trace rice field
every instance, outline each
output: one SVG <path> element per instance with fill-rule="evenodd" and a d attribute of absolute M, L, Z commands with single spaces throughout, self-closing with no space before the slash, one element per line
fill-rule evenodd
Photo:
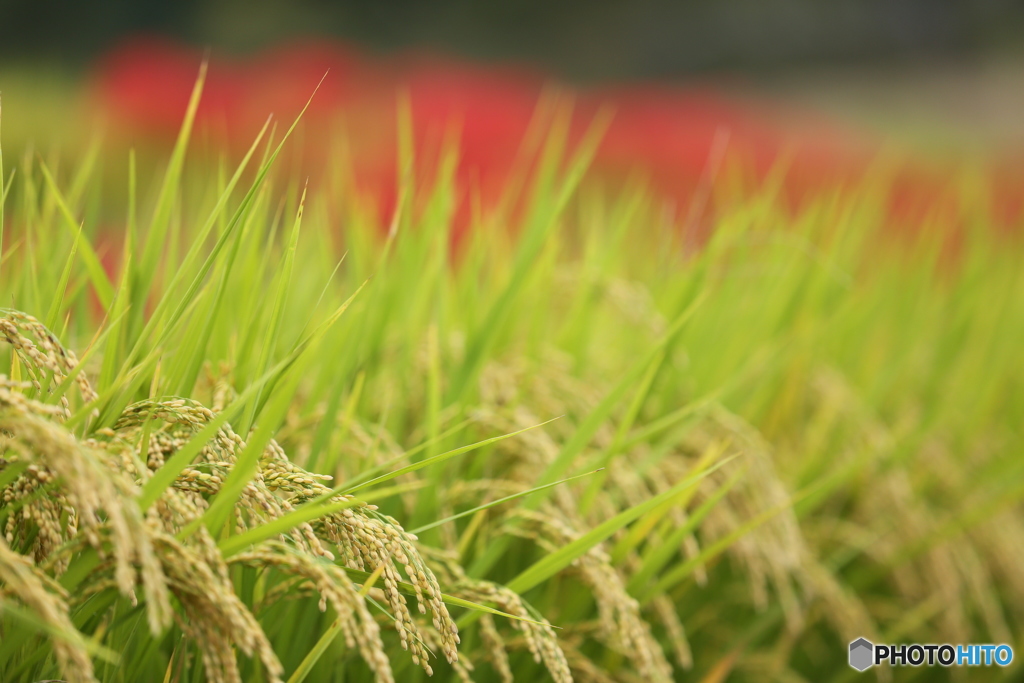
<path fill-rule="evenodd" d="M 863 675 L 885 680 L 1012 680 L 1020 668 L 881 667 L 860 675 L 846 663 L 848 643 L 1019 643 L 1024 615 L 1024 363 L 1024 247 L 1019 215 L 1004 210 L 1003 177 L 979 164 L 943 170 L 940 193 L 908 201 L 905 167 L 877 154 L 834 183 L 778 160 L 761 168 L 743 154 L 696 166 L 694 192 L 666 203 L 666 176 L 615 174 L 606 143 L 616 115 L 549 93 L 532 112 L 491 194 L 467 192 L 463 148 L 449 140 L 427 155 L 409 102 L 395 107 L 394 168 L 365 185 L 358 144 L 332 143 L 313 177 L 301 169 L 318 129 L 299 120 L 267 120 L 239 147 L 221 149 L 196 133 L 204 82 L 199 78 L 172 146 L 133 149 L 117 141 L 78 145 L 72 153 L 40 144 L 0 158 L 0 372 L 0 682 L 395 681 L 847 681 Z"/>

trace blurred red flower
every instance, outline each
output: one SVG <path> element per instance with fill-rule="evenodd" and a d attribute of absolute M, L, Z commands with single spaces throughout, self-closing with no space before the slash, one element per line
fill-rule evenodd
<path fill-rule="evenodd" d="M 236 151 L 246 148 L 271 112 L 287 123 L 299 112 L 319 84 L 298 136 L 304 172 L 314 175 L 338 161 L 333 155 L 337 126 L 343 121 L 357 188 L 370 197 L 385 220 L 396 203 L 398 103 L 404 95 L 410 107 L 417 179 L 428 188 L 446 143 L 457 145 L 455 229 L 465 229 L 476 206 L 486 210 L 498 204 L 518 163 L 525 162 L 522 149 L 549 77 L 528 69 L 473 65 L 415 53 L 373 61 L 346 47 L 324 41 L 281 46 L 246 59 L 212 58 L 197 118 L 197 130 Z M 876 152 L 877 143 L 807 112 L 729 99 L 707 88 L 685 89 L 651 84 L 599 87 L 580 92 L 560 87 L 575 103 L 568 139 L 577 144 L 601 107 L 610 107 L 614 115 L 594 158 L 592 175 L 619 182 L 639 170 L 655 192 L 674 205 L 674 217 L 701 233 L 712 221 L 716 203 L 729 198 L 719 186 L 750 192 L 777 168 L 785 173 L 779 196 L 795 208 L 817 191 L 859 178 Z M 138 38 L 109 53 L 96 67 L 94 83 L 99 103 L 121 134 L 171 141 L 179 128 L 202 58 L 200 51 L 154 38 Z M 959 209 L 927 175 L 910 170 L 901 173 L 891 189 L 890 217 L 897 223 L 919 223 L 937 214 L 954 215 Z M 994 214 L 1008 221 L 1020 221 L 1019 183 L 1003 183 L 993 197 Z M 727 184 L 718 182 L 722 173 L 729 173 Z"/>

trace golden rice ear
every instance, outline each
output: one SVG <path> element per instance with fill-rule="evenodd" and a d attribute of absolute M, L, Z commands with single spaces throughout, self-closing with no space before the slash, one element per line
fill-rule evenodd
<path fill-rule="evenodd" d="M 78 586 L 74 598 L 60 593 L 44 605 L 42 593 L 24 593 L 41 606 L 50 605 L 54 621 L 80 601 L 114 586 L 133 600 L 137 585 L 145 590 L 147 615 L 154 634 L 163 631 L 173 620 L 198 647 L 207 675 L 216 680 L 241 681 L 234 648 L 259 658 L 270 681 L 278 682 L 284 671 L 258 621 L 235 594 L 225 557 L 202 524 L 182 542 L 175 537 L 187 526 L 197 524 L 246 444 L 226 423 L 142 517 L 137 501 L 144 476 L 139 467 L 156 470 L 216 416 L 201 404 L 186 399 L 146 400 L 127 407 L 111 429 L 100 430 L 95 437 L 81 442 L 59 423 L 67 410 L 29 399 L 20 391 L 25 387 L 0 377 L 0 431 L 5 449 L 31 464 L 7 489 L 7 502 L 28 501 L 7 517 L 7 534 L 10 539 L 29 538 L 28 525 L 37 527 L 30 551 L 44 563 L 40 569 L 60 575 L 76 552 L 89 545 L 100 553 L 101 564 Z M 444 603 L 439 583 L 410 535 L 392 518 L 378 513 L 375 506 L 357 502 L 350 508 L 289 529 L 283 536 L 258 543 L 230 558 L 230 564 L 247 564 L 261 569 L 278 568 L 306 581 L 344 618 L 343 630 L 382 683 L 394 681 L 377 623 L 344 568 L 321 560 L 334 558 L 327 545 L 339 549 L 347 566 L 357 569 L 380 567 L 384 599 L 393 614 L 400 638 L 415 662 L 431 673 L 427 644 L 437 646 L 460 675 L 468 676 L 469 666 L 458 665 L 458 631 Z M 234 510 L 236 529 L 242 532 L 293 512 L 299 505 L 331 492 L 321 481 L 326 478 L 297 467 L 273 439 L 262 454 L 256 474 L 241 494 Z M 9 314 L 0 320 L 0 331 L 35 370 L 43 368 L 59 378 L 74 368 L 75 359 L 28 316 Z M 400 588 L 403 570 L 409 579 L 420 611 L 431 615 L 433 627 L 424 629 L 410 611 Z M 55 644 L 62 663 L 73 664 L 79 654 L 72 641 Z M 10 554 L 14 568 L 31 562 L 4 544 L 0 561 Z M 91 668 L 78 667 L 79 680 L 91 681 Z M 40 500 L 37 491 L 48 485 L 58 488 Z M 21 332 L 26 330 L 46 340 L 39 345 Z M 351 501 L 351 496 L 335 495 L 331 502 Z M 176 598 L 180 613 L 170 607 L 170 594 Z M 38 390 L 39 372 L 31 373 Z M 109 538 L 109 552 L 100 541 Z M 147 462 L 139 460 L 144 448 Z"/>
<path fill-rule="evenodd" d="M 357 649 L 380 683 L 394 681 L 389 659 L 385 652 L 378 625 L 370 613 L 364 598 L 356 589 L 343 569 L 333 564 L 322 562 L 315 557 L 280 542 L 269 542 L 251 551 L 232 556 L 230 564 L 248 565 L 262 570 L 274 568 L 304 580 L 321 596 L 321 611 L 325 610 L 328 603 L 335 610 L 347 648 Z"/>
<path fill-rule="evenodd" d="M 168 579 L 183 613 L 175 613 L 176 623 L 200 651 L 207 676 L 212 679 L 241 683 L 235 649 L 260 660 L 271 683 L 280 683 L 283 669 L 259 622 L 236 594 L 225 563 L 204 528 L 190 537 L 191 545 L 182 544 L 171 534 L 157 534 L 155 539 Z"/>
<path fill-rule="evenodd" d="M 78 367 L 78 359 L 73 352 L 65 348 L 47 328 L 35 318 L 22 312 L 8 309 L 0 311 L 0 339 L 10 344 L 17 355 L 32 386 L 42 395 L 54 391 Z M 83 401 L 87 403 L 97 397 L 85 373 L 79 370 L 75 380 Z M 64 417 L 71 415 L 66 392 L 60 399 Z M 50 377 L 46 387 L 42 386 L 48 374 Z"/>
<path fill-rule="evenodd" d="M 493 604 L 501 611 L 523 618 L 522 620 L 511 620 L 511 626 L 522 634 L 527 649 L 538 663 L 543 663 L 555 683 L 572 683 L 573 679 L 572 673 L 558 637 L 549 622 L 528 609 L 525 603 L 517 593 L 497 584 L 484 581 L 477 581 L 464 577 L 456 582 L 453 589 L 463 598 L 486 604 Z M 494 658 L 500 663 L 506 658 L 499 652 Z M 496 630 L 492 635 L 497 636 Z"/>
<path fill-rule="evenodd" d="M 515 683 L 511 668 L 505 643 L 497 628 L 493 618 L 489 615 L 484 615 L 479 620 L 481 637 L 484 647 L 484 655 L 497 673 L 502 683 Z"/>
<path fill-rule="evenodd" d="M 304 567 L 300 559 L 334 558 L 327 546 L 334 547 L 347 567 L 361 570 L 382 567 L 385 600 L 396 618 L 395 624 L 404 647 L 410 651 L 414 661 L 429 671 L 429 652 L 424 649 L 422 633 L 397 586 L 403 581 L 398 569 L 403 568 L 416 592 L 421 611 L 429 607 L 440 646 L 450 663 L 457 661 L 457 630 L 441 597 L 441 589 L 411 538 L 394 519 L 378 514 L 373 506 L 355 501 L 352 507 L 291 528 L 284 537 L 291 543 L 292 561 L 286 564 L 272 554 L 258 555 L 261 546 L 244 557 L 250 562 L 259 556 L 270 566 Z M 243 491 L 236 506 L 235 523 L 240 533 L 281 517 L 309 501 L 331 492 L 321 481 L 325 477 L 311 473 L 290 462 L 278 444 L 271 439 L 260 461 L 257 475 Z M 144 415 L 155 415 L 169 423 L 169 431 L 153 435 L 154 454 L 172 453 L 183 446 L 214 414 L 188 400 L 146 401 L 127 408 L 115 426 L 122 430 L 139 430 L 145 422 Z M 205 497 L 216 494 L 245 442 L 225 424 L 215 438 L 203 448 L 196 462 L 183 470 L 173 487 L 176 493 L 186 495 L 194 504 L 205 505 Z M 202 515 L 198 508 L 194 517 L 180 519 L 167 529 L 173 534 Z M 367 641 L 360 646 L 368 658 L 378 659 L 380 646 Z M 350 586 L 351 580 L 343 572 L 330 575 Z M 352 501 L 351 496 L 334 495 L 330 502 Z M 161 455 L 152 463 L 158 467 L 165 459 Z"/>
<path fill-rule="evenodd" d="M 0 430 L 5 436 L 5 446 L 29 466 L 8 486 L 5 502 L 9 505 L 22 500 L 23 506 L 8 517 L 6 533 L 9 542 L 16 538 L 30 538 L 30 528 L 36 524 L 33 503 L 52 513 L 39 515 L 45 527 L 25 551 L 36 556 L 45 570 L 61 575 L 72 555 L 87 545 L 113 564 L 114 584 L 123 595 L 130 595 L 140 585 L 145 591 L 150 629 L 156 634 L 171 622 L 169 596 L 159 561 L 154 552 L 150 532 L 136 502 L 137 489 L 120 468 L 121 460 L 116 454 L 97 447 L 94 442 L 81 442 L 59 423 L 52 407 L 27 398 L 5 380 L 0 380 Z M 49 495 L 37 503 L 37 492 L 48 489 Z M 67 514 L 67 523 L 63 524 L 55 506 Z"/>
<path fill-rule="evenodd" d="M 642 617 L 638 601 L 628 593 L 618 569 L 613 566 L 610 557 L 599 545 L 577 559 L 572 570 L 590 590 L 598 609 L 601 639 L 610 647 L 628 657 L 644 680 L 668 683 L 673 679 L 672 667 L 665 657 L 664 651 L 651 632 L 650 624 Z M 557 514 L 541 511 L 516 510 L 513 514 L 525 520 L 524 528 L 517 532 L 531 539 L 551 552 L 577 539 L 581 535 Z"/>
<path fill-rule="evenodd" d="M 61 668 L 69 683 L 95 683 L 93 664 L 85 638 L 75 627 L 70 617 L 67 600 L 67 594 L 60 586 L 41 571 L 26 557 L 13 551 L 1 537 L 0 539 L 0 610 L 6 602 L 19 603 L 51 631 L 54 650 Z"/>

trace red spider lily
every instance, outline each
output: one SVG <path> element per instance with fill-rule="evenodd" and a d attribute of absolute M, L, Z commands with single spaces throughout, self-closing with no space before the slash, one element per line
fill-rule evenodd
<path fill-rule="evenodd" d="M 320 82 L 299 134 L 303 168 L 313 176 L 337 160 L 332 156 L 335 124 L 345 120 L 357 189 L 372 198 L 383 220 L 395 209 L 397 178 L 397 105 L 403 93 L 409 100 L 418 186 L 428 190 L 445 144 L 454 144 L 460 153 L 455 171 L 455 232 L 463 231 L 477 207 L 485 212 L 498 205 L 518 164 L 530 161 L 522 147 L 549 78 L 525 69 L 477 66 L 416 54 L 372 62 L 337 44 L 321 42 L 286 45 L 245 60 L 212 58 L 198 118 L 199 130 L 218 136 L 236 151 L 247 146 L 271 111 L 286 122 L 299 112 Z M 651 84 L 597 88 L 581 93 L 562 88 L 577 105 L 568 139 L 575 144 L 600 108 L 609 106 L 615 114 L 593 161 L 593 175 L 616 181 L 641 171 L 655 191 L 675 205 L 675 220 L 690 224 L 688 230 L 711 224 L 718 203 L 732 200 L 720 188 L 738 184 L 740 193 L 748 193 L 773 173 L 785 170 L 778 196 L 794 209 L 822 189 L 853 181 L 864 175 L 879 145 L 804 111 L 790 111 L 728 99 L 705 88 L 681 89 Z M 95 80 L 98 99 L 120 131 L 157 140 L 171 140 L 179 127 L 202 56 L 198 51 L 148 37 L 127 43 L 98 63 Z M 954 223 L 960 211 L 946 185 L 907 167 L 898 174 L 890 190 L 889 220 L 894 224 L 919 224 L 937 218 Z M 992 195 L 993 214 L 1002 221 L 1020 222 L 1019 177 L 1008 171 L 1012 164 L 998 174 L 1001 179 Z M 718 182 L 728 172 L 728 183 Z"/>
<path fill-rule="evenodd" d="M 354 54 L 332 43 L 323 42 L 281 47 L 245 61 L 220 58 L 210 60 L 203 94 L 196 117 L 198 126 L 209 126 L 232 147 L 247 145 L 271 112 L 286 120 L 297 114 L 317 90 L 306 114 L 307 123 L 320 127 L 356 95 L 361 95 L 359 78 L 370 75 L 368 69 L 358 64 Z M 203 58 L 201 52 L 158 38 L 137 38 L 112 51 L 101 60 L 95 70 L 94 86 L 102 106 L 122 131 L 159 139 L 172 139 L 177 134 Z"/>

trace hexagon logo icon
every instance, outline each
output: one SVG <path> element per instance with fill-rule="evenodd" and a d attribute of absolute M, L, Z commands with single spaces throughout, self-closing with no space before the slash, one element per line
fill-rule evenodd
<path fill-rule="evenodd" d="M 849 662 L 850 666 L 857 670 L 862 672 L 873 665 L 873 644 L 864 638 L 859 638 L 849 644 Z"/>

